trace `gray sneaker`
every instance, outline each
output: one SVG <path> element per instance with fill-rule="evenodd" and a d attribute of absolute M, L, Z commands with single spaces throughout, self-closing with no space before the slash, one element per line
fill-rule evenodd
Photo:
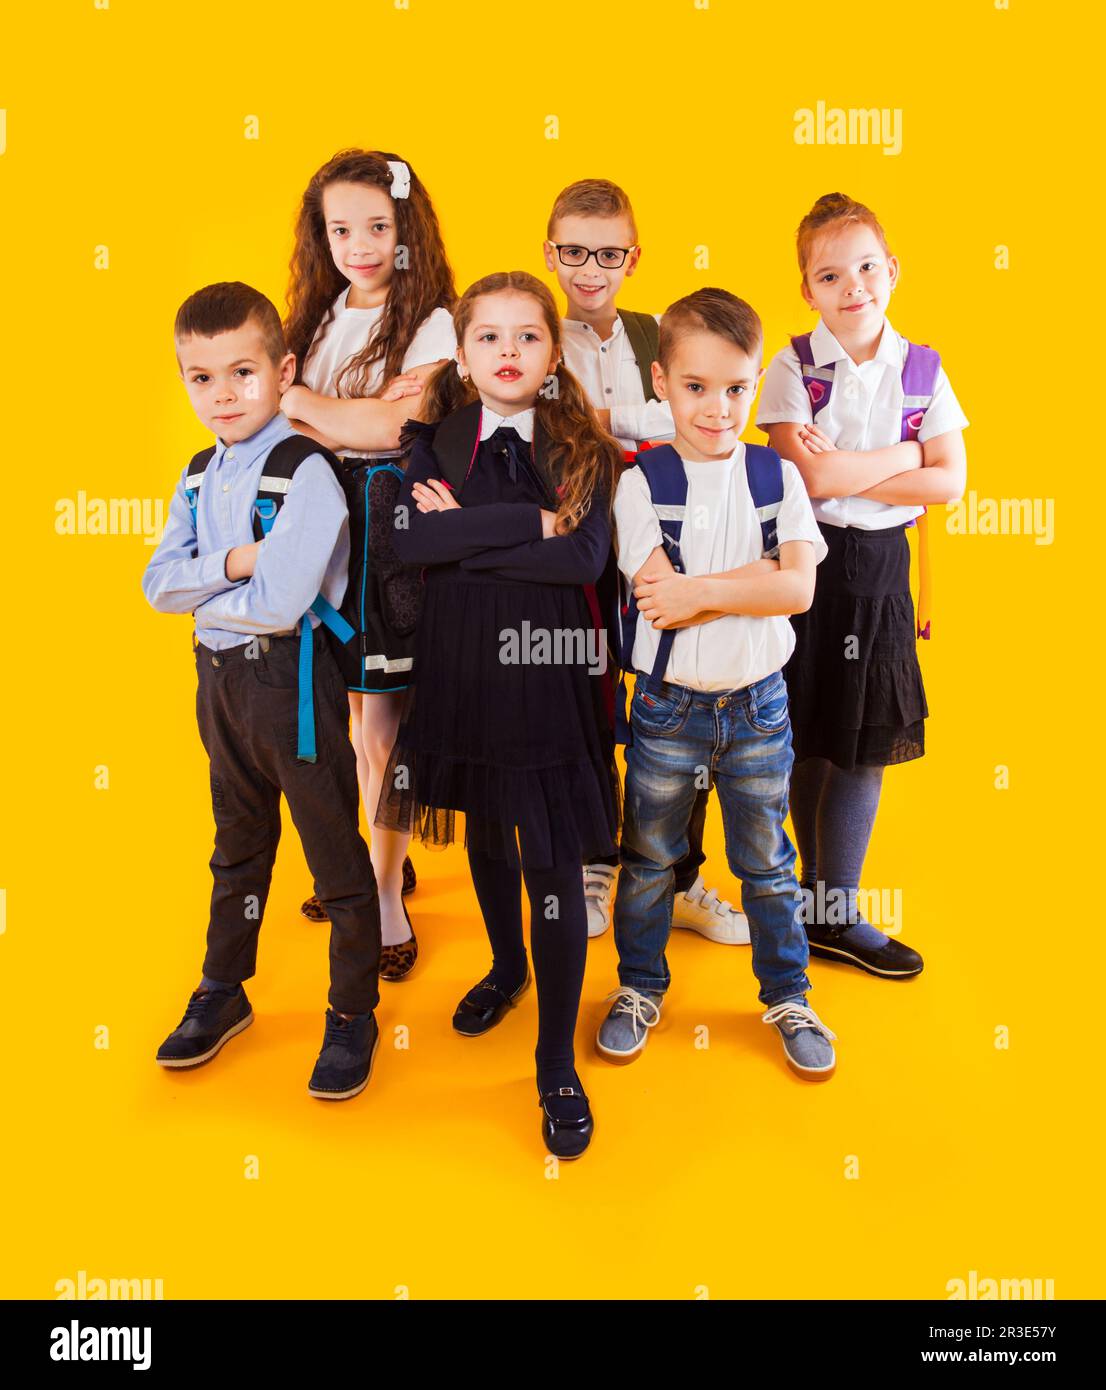
<path fill-rule="evenodd" d="M 799 997 L 770 1006 L 763 1016 L 762 1023 L 775 1025 L 779 1031 L 788 1063 L 797 1074 L 808 1080 L 823 1080 L 831 1077 L 835 1069 L 835 1053 L 831 1042 L 837 1037 L 829 1028 L 825 1026 L 806 1002 L 805 997 Z"/>
<path fill-rule="evenodd" d="M 606 997 L 615 1001 L 597 1033 L 596 1046 L 601 1055 L 612 1061 L 622 1063 L 634 1060 L 643 1050 L 646 1044 L 649 1030 L 659 1022 L 662 993 L 641 992 L 631 987 L 621 987 Z"/>

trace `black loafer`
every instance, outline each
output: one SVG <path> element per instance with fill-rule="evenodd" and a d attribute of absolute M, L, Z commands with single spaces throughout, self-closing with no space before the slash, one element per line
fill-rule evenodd
<path fill-rule="evenodd" d="M 529 987 L 531 980 L 530 972 L 528 967 L 526 978 L 516 991 L 510 994 L 487 977 L 472 988 L 459 1003 L 453 1016 L 452 1025 L 457 1032 L 465 1036 L 473 1037 L 482 1035 L 498 1024 Z"/>
<path fill-rule="evenodd" d="M 587 1097 L 583 1092 L 573 1087 L 561 1087 L 543 1094 L 539 1102 L 543 1110 L 542 1125 L 542 1138 L 549 1152 L 560 1159 L 571 1160 L 578 1158 L 588 1148 L 594 1129 L 594 1120 Z M 548 1100 L 573 1096 L 581 1098 L 584 1103 L 584 1115 L 575 1119 L 560 1119 L 551 1114 L 547 1105 Z"/>
<path fill-rule="evenodd" d="M 893 939 L 880 947 L 859 946 L 846 943 L 842 938 L 844 929 L 836 927 L 806 926 L 811 956 L 850 965 L 882 978 L 909 978 L 920 974 L 924 967 L 923 959 L 916 951 Z"/>

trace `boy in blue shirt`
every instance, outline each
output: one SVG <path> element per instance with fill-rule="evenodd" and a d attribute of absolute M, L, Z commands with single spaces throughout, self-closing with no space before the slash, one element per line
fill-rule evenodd
<path fill-rule="evenodd" d="M 214 880 L 202 977 L 180 1024 L 161 1045 L 156 1060 L 164 1067 L 194 1067 L 209 1060 L 254 1018 L 242 984 L 255 973 L 257 942 L 281 828 L 280 795 L 285 795 L 331 926 L 329 1000 L 322 1048 L 307 1089 L 320 1099 L 348 1099 L 367 1086 L 379 1037 L 375 1016 L 380 929 L 377 889 L 367 847 L 358 830 L 359 797 L 345 685 L 310 606 L 319 594 L 337 609 L 345 592 L 349 553 L 348 512 L 342 488 L 323 454 L 311 454 L 295 468 L 270 531 L 255 541 L 253 519 L 260 480 L 273 447 L 297 433 L 279 410 L 280 397 L 294 379 L 295 357 L 286 352 L 279 314 L 267 298 L 243 283 L 209 285 L 190 297 L 177 313 L 175 336 L 181 376 L 198 417 L 217 437 L 213 454 L 200 475 L 186 467 L 173 496 L 166 531 L 143 576 L 144 593 L 157 611 L 194 614 L 198 729 L 209 757 L 216 835 L 210 866 Z M 303 760 L 296 742 L 300 727 L 300 623 L 312 623 L 312 690 L 316 759 Z"/>

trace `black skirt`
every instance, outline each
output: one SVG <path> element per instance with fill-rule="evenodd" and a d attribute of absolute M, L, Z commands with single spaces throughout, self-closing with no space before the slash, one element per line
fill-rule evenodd
<path fill-rule="evenodd" d="M 924 755 L 924 723 L 928 709 L 916 647 L 915 611 L 909 585 L 909 547 L 903 526 L 871 531 L 819 524 L 829 552 L 818 568 L 814 600 L 808 612 L 792 616 L 797 645 L 784 671 L 788 686 L 795 760 L 820 756 L 847 770 L 859 765 L 893 765 Z"/>
<path fill-rule="evenodd" d="M 431 848 L 453 842 L 455 812 L 465 813 L 465 845 L 499 858 L 515 860 L 538 867 L 585 862 L 616 851 L 620 816 L 620 792 L 602 677 L 584 660 L 522 662 L 503 660 L 504 632 L 581 632 L 594 626 L 584 590 L 573 586 L 510 582 L 451 566 L 429 570 L 416 641 L 416 683 L 411 687 L 376 814 L 377 825 L 411 832 Z"/>

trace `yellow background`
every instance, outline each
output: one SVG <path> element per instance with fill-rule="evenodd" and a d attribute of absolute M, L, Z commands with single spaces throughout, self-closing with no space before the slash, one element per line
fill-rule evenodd
<path fill-rule="evenodd" d="M 1099 869 L 1084 847 L 1102 788 L 1097 711 L 1084 707 L 1081 677 L 1097 665 L 1101 507 L 1094 447 L 1098 221 L 1091 219 L 1095 23 L 1088 5 L 942 0 L 922 5 L 601 3 L 584 6 L 429 1 L 251 6 L 83 1 L 12 11 L 0 55 L 8 149 L 0 158 L 4 445 L 0 537 L 6 580 L 0 1021 L 3 1040 L 3 1295 L 48 1297 L 66 1276 L 162 1278 L 166 1296 L 481 1296 L 944 1297 L 947 1280 L 966 1276 L 1052 1278 L 1059 1298 L 1100 1295 Z M 487 951 L 462 852 L 414 852 L 421 883 L 410 905 L 424 954 L 409 982 L 383 987 L 381 1052 L 370 1090 L 349 1105 L 323 1106 L 305 1094 L 325 1009 L 325 938 L 296 912 L 310 882 L 290 829 L 280 854 L 252 995 L 257 1022 L 208 1069 L 168 1076 L 152 1060 L 197 980 L 206 916 L 211 825 L 203 755 L 194 726 L 189 624 L 148 610 L 138 584 L 151 551 L 139 538 L 56 535 L 58 498 L 168 497 L 184 461 L 206 441 L 176 379 L 170 327 L 179 301 L 205 282 L 241 277 L 282 306 L 297 200 L 312 171 L 339 147 L 394 148 L 414 165 L 436 201 L 459 288 L 492 269 L 535 269 L 551 196 L 574 178 L 605 175 L 630 191 L 645 252 L 621 304 L 654 311 L 701 284 L 719 284 L 749 299 L 764 317 L 769 353 L 814 322 L 798 295 L 793 229 L 816 195 L 839 188 L 875 207 L 903 264 L 895 327 L 938 348 L 968 417 L 969 483 L 981 496 L 1055 498 L 1056 538 L 948 535 L 935 515 L 935 638 L 921 651 L 932 711 L 926 759 L 890 772 L 864 884 L 903 890 L 903 938 L 926 955 L 926 973 L 900 985 L 815 962 L 813 1005 L 839 1034 L 837 1078 L 818 1088 L 793 1079 L 760 1016 L 747 950 L 674 935 L 670 1005 L 642 1060 L 623 1070 L 600 1063 L 590 1045 L 616 963 L 611 933 L 591 944 L 577 1049 L 598 1122 L 590 1153 L 548 1177 L 532 1077 L 535 995 L 488 1038 L 467 1042 L 448 1026 L 455 1000 L 486 968 Z M 817 103 L 903 109 L 903 151 L 795 145 L 793 112 Z M 736 897 L 711 799 L 709 881 Z M 1010 246 L 1010 270 L 994 269 L 996 245 Z"/>

